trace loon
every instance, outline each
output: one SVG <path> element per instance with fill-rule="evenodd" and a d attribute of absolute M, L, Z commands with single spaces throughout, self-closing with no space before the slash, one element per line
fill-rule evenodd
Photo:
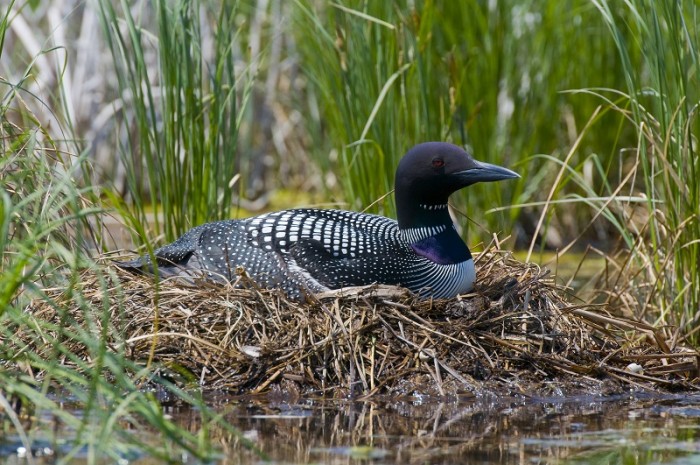
<path fill-rule="evenodd" d="M 253 282 L 262 288 L 281 289 L 292 300 L 305 300 L 309 293 L 377 283 L 402 286 L 425 298 L 449 298 L 472 290 L 475 279 L 475 267 L 470 251 L 456 230 L 448 211 L 448 198 L 453 192 L 476 183 L 518 178 L 518 174 L 506 168 L 474 160 L 468 153 L 456 145 L 440 142 L 427 142 L 415 146 L 402 157 L 395 174 L 395 195 L 398 221 L 377 215 L 330 209 L 290 209 L 239 220 L 218 221 L 195 227 L 173 242 L 154 251 L 160 277 L 180 276 L 189 279 L 202 278 L 210 281 L 235 283 L 243 269 Z M 153 265 L 149 256 L 117 264 L 123 268 L 153 272 Z"/>

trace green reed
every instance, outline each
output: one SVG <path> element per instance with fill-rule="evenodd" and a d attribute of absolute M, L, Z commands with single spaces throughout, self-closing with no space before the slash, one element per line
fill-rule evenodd
<path fill-rule="evenodd" d="M 213 422 L 236 434 L 221 418 L 213 415 L 196 393 L 189 393 L 158 376 L 157 367 L 128 359 L 126 353 L 107 343 L 116 339 L 126 344 L 124 328 L 130 316 L 124 313 L 119 280 L 94 261 L 101 239 L 97 233 L 105 212 L 101 202 L 101 189 L 91 184 L 92 170 L 87 154 L 70 154 L 67 149 L 76 143 L 68 127 L 46 129 L 31 109 L 35 103 L 44 108 L 49 106 L 27 90 L 32 70 L 31 65 L 15 82 L 0 77 L 0 415 L 2 436 L 8 440 L 17 436 L 26 449 L 31 464 L 35 444 L 50 444 L 56 463 L 66 463 L 78 459 L 90 463 L 128 460 L 147 454 L 165 461 L 181 461 L 184 454 L 205 461 L 217 454 L 208 439 L 208 427 Z M 156 385 L 169 396 L 195 406 L 201 414 L 202 428 L 196 433 L 171 421 L 150 388 Z M 98 278 L 97 288 L 85 288 L 84 273 L 87 268 Z M 0 44 L 4 43 L 4 37 L 11 18 L 6 15 L 0 24 Z M 2 60 L 14 58 L 7 49 L 0 49 Z M 69 307 L 80 308 L 80 319 L 67 311 Z M 55 312 L 55 317 L 39 312 L 38 303 L 43 303 L 44 312 Z M 84 347 L 88 357 L 78 356 L 76 347 Z M 98 304 L 92 298 L 96 291 L 101 297 Z M 55 133 L 63 135 L 67 140 L 54 138 Z"/>
<path fill-rule="evenodd" d="M 577 124 L 593 113 L 597 104 L 593 99 L 574 99 L 560 92 L 592 83 L 603 85 L 602 75 L 613 77 L 610 86 L 623 85 L 612 42 L 598 19 L 596 9 L 587 1 L 560 2 L 520 1 L 488 2 L 419 1 L 321 3 L 299 1 L 294 26 L 303 57 L 301 64 L 319 96 L 323 125 L 330 139 L 316 152 L 320 165 L 339 171 L 345 199 L 355 208 L 363 208 L 380 198 L 393 187 L 393 174 L 398 159 L 411 145 L 428 140 L 447 140 L 470 148 L 477 159 L 512 167 L 523 174 L 523 181 L 476 187 L 456 195 L 452 202 L 484 221 L 486 231 L 511 231 L 524 212 L 513 208 L 499 215 L 485 215 L 483 211 L 503 205 L 536 201 L 542 197 L 542 179 L 550 179 L 552 168 L 532 154 L 564 152 L 576 138 Z M 613 144 L 615 134 L 604 134 L 597 140 L 586 140 L 585 152 L 596 151 Z M 336 165 L 327 159 L 332 148 L 341 154 Z M 393 215 L 392 202 L 373 208 Z M 525 210 L 527 217 L 535 214 L 533 207 Z M 491 235 L 478 231 L 483 240 Z"/>
<path fill-rule="evenodd" d="M 355 208 L 364 208 L 390 191 L 397 159 L 413 144 L 427 140 L 448 140 L 470 148 L 477 158 L 511 167 L 524 174 L 521 181 L 474 187 L 452 199 L 457 207 L 481 218 L 484 210 L 499 211 L 502 215 L 488 215 L 477 236 L 488 241 L 489 231 L 515 231 L 532 253 L 547 246 L 564 251 L 583 247 L 590 235 L 606 238 L 607 247 L 621 246 L 634 252 L 638 281 L 638 315 L 690 328 L 694 327 L 700 296 L 697 151 L 698 51 L 697 6 L 689 2 L 640 0 L 621 4 L 604 1 L 526 1 L 478 2 L 418 1 L 322 3 L 298 0 L 294 26 L 303 58 L 301 64 L 318 96 L 328 139 L 316 153 L 320 165 L 338 172 L 344 198 Z M 386 201 L 371 208 L 393 215 L 393 203 Z M 650 221 L 643 226 L 635 222 L 643 210 Z M 340 153 L 336 163 L 327 153 Z"/>
<path fill-rule="evenodd" d="M 128 3 L 122 1 L 116 9 L 113 2 L 98 1 L 106 39 L 113 57 L 125 111 L 134 124 L 125 123 L 124 131 L 133 131 L 135 137 L 127 137 L 119 152 L 127 172 L 129 189 L 142 224 L 147 224 L 146 205 L 154 209 L 153 221 L 156 233 L 163 227 L 166 239 L 171 240 L 194 224 L 230 217 L 240 160 L 237 154 L 238 133 L 252 84 L 252 68 L 237 69 L 238 30 L 235 24 L 237 2 L 223 2 L 215 9 L 208 9 L 196 2 L 168 2 L 164 0 L 144 6 L 143 16 L 135 18 Z M 212 30 L 201 31 L 203 22 L 211 25 Z M 142 171 L 147 178 L 147 183 L 139 182 Z M 151 14 L 155 17 L 155 26 L 148 21 Z"/>
<path fill-rule="evenodd" d="M 101 278 L 100 289 L 105 297 L 103 306 L 96 306 L 86 297 L 81 278 L 84 268 L 96 269 L 87 246 L 94 241 L 90 223 L 103 213 L 92 187 L 80 187 L 81 171 L 90 170 L 85 156 L 75 157 L 60 153 L 49 135 L 27 117 L 23 129 L 7 119 L 10 109 L 4 106 L 0 111 L 1 154 L 0 161 L 0 260 L 0 356 L 3 366 L 0 370 L 0 397 L 6 407 L 20 398 L 22 407 L 18 413 L 5 408 L 2 415 L 13 418 L 14 429 L 5 434 L 18 434 L 30 452 L 34 440 L 45 440 L 52 444 L 59 461 L 68 461 L 77 455 L 86 456 L 90 464 L 108 457 L 115 460 L 146 452 L 167 460 L 184 451 L 206 459 L 213 451 L 200 445 L 201 439 L 167 420 L 158 401 L 138 386 L 147 380 L 158 381 L 153 372 L 108 347 L 109 334 L 121 332 L 123 321 L 111 321 L 110 305 L 119 306 L 119 282 L 107 275 Z M 55 310 L 61 324 L 36 313 L 36 302 L 43 302 Z M 84 324 L 79 324 L 65 309 L 68 301 L 77 302 L 83 310 Z M 202 402 L 165 384 L 164 388 L 186 401 L 198 406 Z M 78 357 L 71 348 L 77 345 L 87 348 L 89 359 Z M 79 407 L 79 414 L 63 407 L 64 399 L 72 399 Z M 46 293 L 46 288 L 63 289 L 59 300 Z M 68 432 L 55 438 L 49 432 L 54 428 Z M 43 419 L 27 422 L 32 416 L 42 418 L 53 417 L 51 426 Z"/>
<path fill-rule="evenodd" d="M 629 228 L 624 233 L 642 237 L 634 241 L 633 258 L 643 271 L 634 281 L 638 284 L 643 283 L 637 296 L 641 314 L 652 313 L 658 317 L 660 323 L 673 325 L 694 336 L 700 307 L 700 222 L 698 206 L 700 201 L 700 164 L 697 147 L 700 124 L 698 113 L 700 102 L 700 32 L 698 25 L 700 6 L 691 2 L 673 1 L 655 2 L 639 0 L 625 4 L 624 8 L 604 0 L 596 0 L 595 4 L 615 41 L 617 51 L 624 66 L 625 88 L 615 93 L 622 101 L 617 110 L 626 115 L 628 125 L 634 129 L 637 140 L 636 151 L 629 155 L 635 160 L 636 180 L 629 188 L 643 192 L 646 199 L 645 208 L 648 219 L 642 232 Z"/>

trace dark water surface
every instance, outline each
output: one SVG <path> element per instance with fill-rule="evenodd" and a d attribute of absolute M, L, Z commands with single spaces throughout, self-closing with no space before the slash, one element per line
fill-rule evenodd
<path fill-rule="evenodd" d="M 221 402 L 221 409 L 228 410 L 227 419 L 239 428 L 243 436 L 260 448 L 256 453 L 242 446 L 241 440 L 228 433 L 220 436 L 217 441 L 222 451 L 221 463 L 240 464 L 276 463 L 281 464 L 315 463 L 336 464 L 374 463 L 379 464 L 445 464 L 449 463 L 506 464 L 568 463 L 585 464 L 700 464 L 700 395 L 653 397 L 639 395 L 608 398 L 481 400 L 443 403 L 416 399 L 403 401 L 333 402 L 312 400 L 293 402 Z M 192 413 L 185 409 L 172 412 L 175 417 L 187 422 Z"/>
<path fill-rule="evenodd" d="M 212 395 L 208 400 L 237 429 L 238 433 L 209 425 L 209 440 L 218 453 L 217 464 L 446 464 L 459 463 L 484 464 L 700 464 L 700 395 L 649 396 L 637 394 L 625 396 L 545 399 L 529 398 L 439 402 L 422 398 L 390 399 L 367 401 L 335 401 L 312 399 L 291 401 L 245 400 Z M 34 460 L 28 460 L 19 437 L 12 435 L 0 436 L 0 463 L 21 464 L 88 463 L 88 451 L 71 451 L 71 432 L 54 430 L 53 441 L 34 440 Z M 203 430 L 199 411 L 186 406 L 167 406 L 163 407 L 174 420 L 195 434 Z M 166 462 L 141 454 L 127 453 L 118 459 L 104 457 L 96 461 L 101 464 L 140 465 L 162 464 Z M 195 458 L 173 448 L 174 463 L 199 464 Z M 148 437 L 138 437 L 147 443 Z"/>

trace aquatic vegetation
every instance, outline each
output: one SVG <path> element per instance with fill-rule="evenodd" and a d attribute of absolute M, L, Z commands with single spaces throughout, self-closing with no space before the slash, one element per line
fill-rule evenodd
<path fill-rule="evenodd" d="M 157 235 L 163 228 L 164 236 L 171 239 L 183 233 L 192 224 L 229 218 L 233 208 L 241 161 L 238 155 L 238 135 L 252 87 L 256 56 L 242 66 L 240 32 L 235 23 L 238 12 L 237 4 L 224 2 L 213 12 L 197 3 L 160 1 L 144 6 L 145 10 L 133 11 L 125 3 L 118 9 L 109 1 L 99 1 L 99 16 L 113 61 L 118 84 L 119 98 L 111 104 L 120 106 L 124 114 L 117 123 L 135 135 L 122 139 L 117 151 L 126 171 L 128 191 L 133 200 L 131 207 L 138 215 L 137 220 L 142 224 L 152 224 Z M 153 215 L 147 215 L 146 206 L 152 206 Z M 157 42 L 153 42 L 151 34 L 157 34 Z M 213 27 L 201 30 L 207 22 Z"/>
<path fill-rule="evenodd" d="M 679 2 L 667 2 L 654 8 L 645 2 L 628 2 L 623 9 L 614 8 L 606 1 L 595 1 L 595 6 L 608 27 L 623 66 L 624 88 L 591 88 L 571 90 L 569 94 L 596 99 L 600 105 L 599 110 L 592 115 L 566 158 L 543 157 L 558 166 L 558 174 L 545 201 L 531 204 L 543 207 L 536 232 L 547 227 L 542 222 L 562 205 L 587 205 L 596 214 L 558 253 L 564 254 L 579 242 L 587 229 L 594 227 L 596 218 L 604 218 L 613 228 L 609 237 L 608 253 L 596 251 L 607 259 L 608 265 L 596 287 L 610 306 L 627 316 L 648 321 L 664 328 L 668 338 L 697 342 L 697 317 L 700 306 L 700 219 L 697 212 L 700 199 L 700 166 L 697 149 L 699 129 L 700 84 L 697 70 L 700 66 L 700 39 L 696 30 L 698 9 Z M 618 120 L 614 133 L 616 138 L 607 153 L 589 153 L 582 162 L 575 160 L 587 139 L 597 138 L 607 127 L 610 114 Z M 561 195 L 570 185 L 577 186 L 581 192 Z M 534 236 L 528 251 L 533 252 L 535 241 Z M 598 179 L 597 186 L 590 179 Z"/>
<path fill-rule="evenodd" d="M 700 37 L 697 29 L 698 9 L 680 2 L 666 2 L 655 7 L 644 2 L 627 5 L 630 21 L 624 21 L 605 1 L 595 2 L 616 41 L 627 84 L 625 90 L 602 90 L 595 92 L 625 117 L 625 122 L 633 127 L 638 143 L 634 150 L 628 151 L 627 166 L 632 165 L 617 190 L 640 191 L 645 198 L 641 222 L 633 217 L 640 213 L 622 209 L 618 215 L 626 227 L 620 231 L 630 250 L 631 260 L 622 267 L 631 287 L 609 282 L 602 283 L 635 299 L 638 308 L 628 309 L 637 317 L 657 319 L 657 323 L 678 328 L 677 337 L 689 336 L 696 342 L 697 319 L 700 303 L 700 161 L 698 155 L 700 92 Z M 633 54 L 640 54 L 642 74 L 631 64 Z M 635 47 L 620 38 L 631 34 Z M 611 304 L 622 303 L 617 297 Z"/>
<path fill-rule="evenodd" d="M 146 363 L 130 359 L 107 341 L 113 333 L 109 314 L 102 306 L 90 306 L 86 299 L 83 272 L 92 270 L 98 292 L 118 298 L 124 294 L 95 263 L 93 257 L 102 242 L 102 217 L 107 213 L 101 201 L 102 189 L 91 182 L 93 170 L 87 153 L 75 154 L 75 144 L 68 127 L 44 125 L 33 110 L 44 105 L 28 88 L 32 80 L 29 66 L 17 82 L 0 79 L 0 413 L 4 436 L 19 436 L 24 455 L 31 461 L 34 454 L 55 455 L 57 461 L 69 461 L 77 457 L 84 458 L 90 463 L 108 459 L 116 462 L 145 453 L 166 460 L 176 460 L 185 453 L 206 461 L 216 453 L 206 440 L 208 423 L 219 421 L 195 393 L 188 393 L 162 378 Z M 161 404 L 163 394 L 201 408 L 202 428 L 193 433 L 169 419 Z M 59 317 L 53 322 L 30 310 L 35 302 L 45 302 Z M 50 431 L 59 425 L 70 430 L 69 437 L 51 437 Z M 81 309 L 79 323 L 65 311 L 71 303 Z M 4 37 L 12 10 L 12 3 L 0 27 L 0 38 Z M 61 289 L 61 298 L 51 298 L 49 289 Z M 154 382 L 160 387 L 161 398 L 149 390 Z M 74 402 L 80 408 L 68 408 L 66 402 Z M 85 351 L 78 355 L 74 349 L 77 344 Z"/>

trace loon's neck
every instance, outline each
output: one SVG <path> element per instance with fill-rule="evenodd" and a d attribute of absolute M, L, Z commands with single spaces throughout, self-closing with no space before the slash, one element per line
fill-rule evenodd
<path fill-rule="evenodd" d="M 442 233 L 449 229 L 453 229 L 454 225 L 448 211 L 447 203 L 442 204 L 413 204 L 409 206 L 403 205 L 399 205 L 398 212 L 398 219 L 399 229 L 403 238 L 409 243 L 414 243 Z"/>
<path fill-rule="evenodd" d="M 399 210 L 398 220 L 400 234 L 416 253 L 438 264 L 451 264 L 460 263 L 472 258 L 470 251 L 457 232 L 448 211 L 447 203 L 439 204 L 413 204 L 410 209 Z"/>

